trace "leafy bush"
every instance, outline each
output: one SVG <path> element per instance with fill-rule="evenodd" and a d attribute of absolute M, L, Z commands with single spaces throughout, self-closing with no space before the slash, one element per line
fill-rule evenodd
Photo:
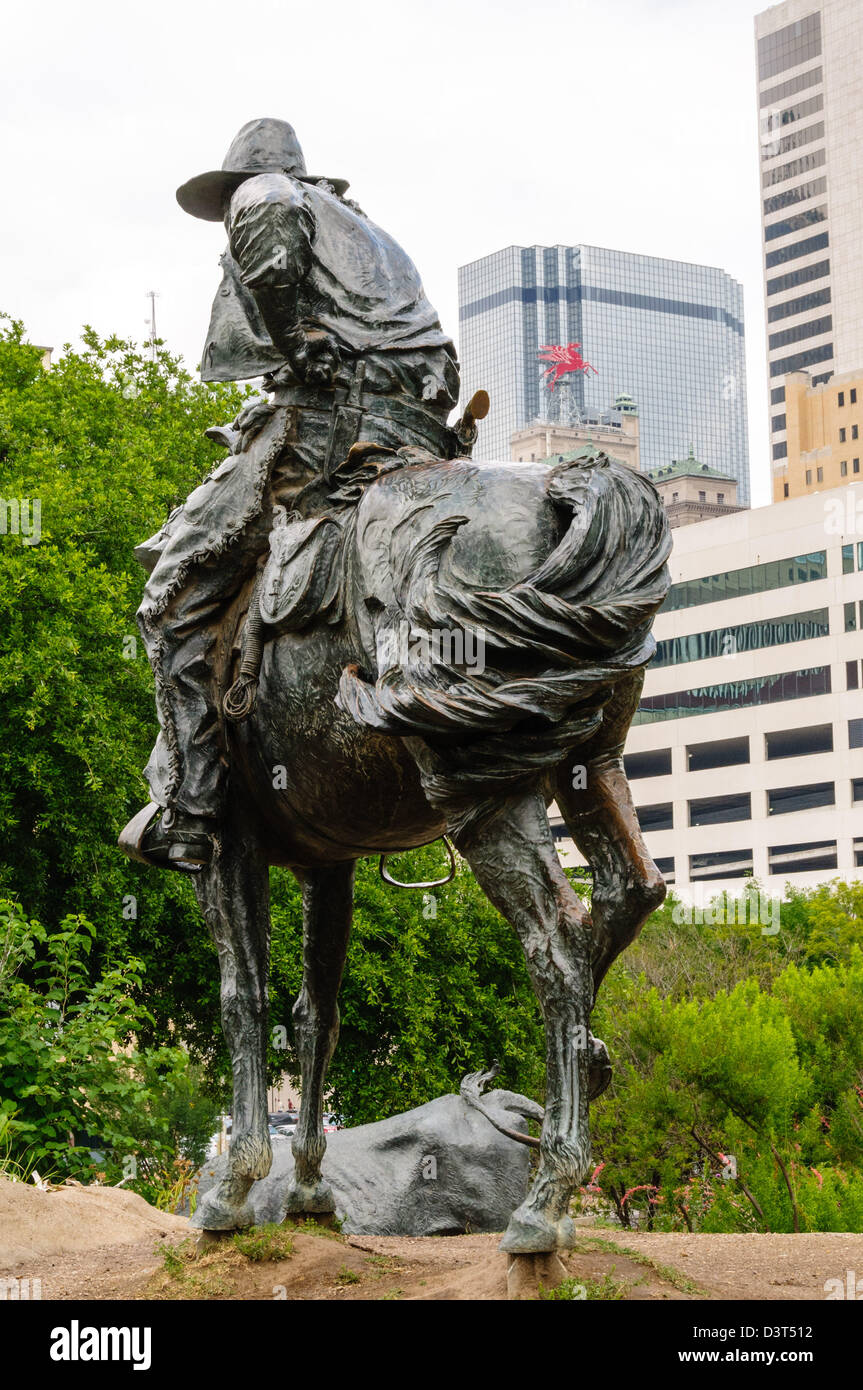
<path fill-rule="evenodd" d="M 137 1052 L 133 1042 L 144 1017 L 143 1007 L 132 999 L 141 979 L 141 963 L 134 959 L 105 969 L 93 983 L 86 968 L 95 928 L 82 916 L 68 916 L 53 933 L 36 920 L 27 920 L 15 902 L 0 902 L 0 1120 L 7 1168 L 37 1169 L 41 1175 L 91 1180 L 98 1169 L 114 1181 L 140 1172 L 144 1179 L 176 1157 L 199 1163 L 214 1125 L 215 1104 L 204 1096 L 187 1056 L 179 1047 Z M 95 1145 L 105 1159 L 95 1164 L 90 1151 Z"/>

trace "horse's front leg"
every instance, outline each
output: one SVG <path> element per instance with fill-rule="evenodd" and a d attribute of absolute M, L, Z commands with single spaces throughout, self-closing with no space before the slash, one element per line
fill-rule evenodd
<path fill-rule="evenodd" d="M 269 1174 L 272 1158 L 268 1127 L 266 1084 L 266 1051 L 270 933 L 268 865 L 254 841 L 244 835 L 236 820 L 224 830 L 221 854 L 194 879 L 199 902 L 218 951 L 221 976 L 221 1010 L 223 1029 L 231 1056 L 234 1088 L 231 1139 L 226 1176 L 204 1196 L 194 1215 L 192 1224 L 208 1230 L 228 1230 L 253 1224 L 254 1216 L 247 1196 L 253 1183 Z"/>
<path fill-rule="evenodd" d="M 545 1021 L 547 1088 L 538 1172 L 527 1198 L 511 1218 L 500 1248 L 513 1253 L 537 1253 L 572 1244 L 575 1232 L 567 1211 L 572 1193 L 590 1171 L 590 1149 L 588 1110 L 590 1059 L 588 1026 L 592 995 L 591 964 L 592 929 L 589 916 L 562 871 L 549 826 L 543 797 L 539 793 L 505 805 L 482 829 L 455 838 L 489 899 L 516 928 Z"/>
<path fill-rule="evenodd" d="M 286 1194 L 285 1215 L 330 1214 L 335 1209 L 332 1191 L 322 1177 L 321 1166 L 326 1147 L 323 1125 L 323 1106 L 327 1068 L 336 1046 L 339 1030 L 338 994 L 345 962 L 352 918 L 355 863 L 351 861 L 302 872 L 303 898 L 303 978 L 301 990 L 292 1012 L 301 1073 L 301 1104 L 299 1122 L 292 1144 L 295 1166 L 294 1180 Z"/>

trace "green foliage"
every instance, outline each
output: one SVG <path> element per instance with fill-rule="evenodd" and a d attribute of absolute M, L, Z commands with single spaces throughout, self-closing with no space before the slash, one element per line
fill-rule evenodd
<path fill-rule="evenodd" d="M 546 1301 L 619 1301 L 624 1299 L 628 1286 L 627 1281 L 618 1280 L 612 1274 L 606 1274 L 597 1279 L 586 1277 L 580 1280 L 572 1277 L 565 1279 L 560 1285 L 547 1290 L 540 1287 L 538 1299 Z"/>
<path fill-rule="evenodd" d="M 101 1167 L 114 1182 L 127 1173 L 123 1161 L 132 1156 L 144 1181 L 174 1155 L 199 1163 L 214 1125 L 214 1105 L 202 1095 L 186 1055 L 180 1049 L 167 1047 L 138 1053 L 132 1043 L 145 1018 L 143 1007 L 132 998 L 141 985 L 141 962 L 133 959 L 105 969 L 92 981 L 87 969 L 95 929 L 85 918 L 68 916 L 53 933 L 36 920 L 27 920 L 15 903 L 0 902 L 0 1120 L 7 1169 L 88 1180 L 94 1176 L 91 1141 L 106 1155 Z"/>
<path fill-rule="evenodd" d="M 672 901 L 646 925 L 637 951 L 626 954 L 614 967 L 600 996 L 593 1023 L 617 1060 L 613 1087 L 593 1111 L 594 1148 L 601 1166 L 587 1200 L 601 1189 L 626 1224 L 637 1208 L 654 1228 L 721 1230 L 862 1230 L 860 1202 L 863 1145 L 863 961 L 858 885 L 836 883 L 805 892 L 788 892 L 781 905 L 781 930 L 764 936 L 759 925 L 740 925 L 723 900 L 715 922 L 686 923 Z M 722 1154 L 735 1155 L 738 1179 L 726 1180 Z"/>
<path fill-rule="evenodd" d="M 0 534 L 0 723 L 5 735 L 0 753 L 0 892 L 12 897 L 26 885 L 26 911 L 53 929 L 69 915 L 83 914 L 96 927 L 91 964 L 129 954 L 161 967 L 140 985 L 153 1021 L 149 1035 L 165 1037 L 168 1019 L 211 1051 L 218 1004 L 215 959 L 188 886 L 178 876 L 149 873 L 126 860 L 116 849 L 117 833 L 146 795 L 141 773 L 156 733 L 152 680 L 134 619 L 145 579 L 132 549 L 154 531 L 219 458 L 202 431 L 233 417 L 243 397 L 234 387 L 202 387 L 163 349 L 153 363 L 128 343 L 85 331 L 82 352 L 67 351 L 49 371 L 42 370 L 39 351 L 24 344 L 21 324 L 0 321 L 0 496 L 40 500 L 41 540 L 26 546 L 21 535 Z M 160 979 L 166 959 L 172 960 L 171 982 Z"/>
<path fill-rule="evenodd" d="M 266 1223 L 232 1235 L 233 1246 L 252 1263 L 277 1261 L 290 1257 L 294 1250 L 292 1238 L 286 1227 L 275 1223 Z"/>

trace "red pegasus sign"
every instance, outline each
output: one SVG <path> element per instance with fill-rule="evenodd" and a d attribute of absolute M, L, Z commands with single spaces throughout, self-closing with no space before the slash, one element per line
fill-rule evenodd
<path fill-rule="evenodd" d="M 539 360 L 550 364 L 544 374 L 549 389 L 553 391 L 557 382 L 565 375 L 579 371 L 584 372 L 593 371 L 597 374 L 597 370 L 581 356 L 580 343 L 575 342 L 565 345 L 548 345 L 541 347 L 537 355 Z"/>

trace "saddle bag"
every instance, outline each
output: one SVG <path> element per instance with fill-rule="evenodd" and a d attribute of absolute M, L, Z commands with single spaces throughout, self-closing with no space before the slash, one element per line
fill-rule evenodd
<path fill-rule="evenodd" d="M 320 619 L 335 622 L 340 617 L 342 605 L 341 552 L 344 532 L 341 525 L 329 515 L 305 520 L 297 519 L 276 526 L 269 535 L 270 554 L 265 566 L 259 592 L 259 610 L 264 623 L 282 631 L 299 630 Z"/>

